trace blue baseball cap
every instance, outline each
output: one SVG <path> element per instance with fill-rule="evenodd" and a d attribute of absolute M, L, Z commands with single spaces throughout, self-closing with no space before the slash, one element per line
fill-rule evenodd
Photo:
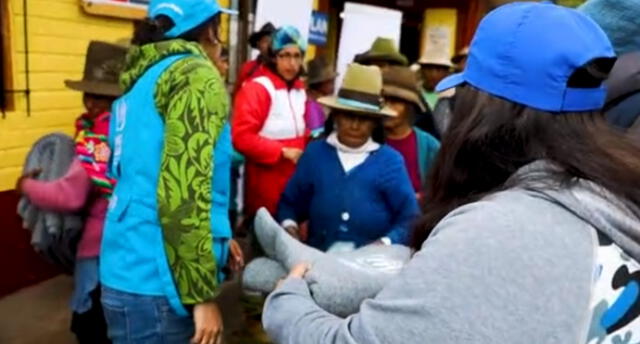
<path fill-rule="evenodd" d="M 606 90 L 604 84 L 595 88 L 572 88 L 568 86 L 568 80 L 577 69 L 596 59 L 603 58 L 614 58 L 615 54 L 611 44 L 603 30 L 591 19 L 575 10 L 549 3 L 521 2 L 501 6 L 486 16 L 480 24 L 471 45 L 467 65 L 462 73 L 452 75 L 440 82 L 435 90 L 439 92 L 467 83 L 487 93 L 533 108 L 550 112 L 576 112 L 602 109 L 606 98 Z"/>
<path fill-rule="evenodd" d="M 176 38 L 203 23 L 214 16 L 219 13 L 223 13 L 235 15 L 236 11 L 231 10 L 220 7 L 216 0 L 152 0 L 149 6 L 149 17 L 154 18 L 160 15 L 164 15 L 168 17 L 173 21 L 175 25 L 172 29 L 165 33 L 165 37 L 170 38 Z"/>

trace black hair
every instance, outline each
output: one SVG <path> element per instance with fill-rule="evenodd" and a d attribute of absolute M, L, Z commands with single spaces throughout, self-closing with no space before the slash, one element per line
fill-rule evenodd
<path fill-rule="evenodd" d="M 385 135 L 383 123 L 383 118 L 378 116 L 364 116 L 373 120 L 376 124 L 371 137 L 374 142 L 381 144 L 385 144 Z M 334 109 L 330 113 L 325 123 L 324 128 L 324 136 L 327 137 L 335 130 L 335 117 L 340 114 L 354 115 L 353 113 L 348 111 Z M 358 114 L 356 116 L 362 116 L 364 115 Z"/>
<path fill-rule="evenodd" d="M 229 49 L 225 46 L 223 46 L 220 52 L 220 58 L 225 59 L 229 59 L 230 55 L 229 53 Z"/>
<path fill-rule="evenodd" d="M 160 15 L 153 18 L 146 18 L 142 21 L 136 23 L 135 26 L 132 44 L 137 45 L 142 45 L 160 42 L 168 39 L 164 35 L 176 25 L 168 16 Z M 201 24 L 179 36 L 178 38 L 192 42 L 198 42 L 203 32 L 211 26 L 212 26 L 216 36 L 215 38 L 220 42 L 220 38 L 217 36 L 220 23 L 220 14 L 217 14 L 212 17 Z"/>

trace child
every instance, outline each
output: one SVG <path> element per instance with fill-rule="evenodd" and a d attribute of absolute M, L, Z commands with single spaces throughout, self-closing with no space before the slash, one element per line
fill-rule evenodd
<path fill-rule="evenodd" d="M 17 188 L 35 205 L 42 209 L 63 213 L 84 212 L 84 229 L 78 245 L 74 276 L 75 288 L 71 303 L 73 312 L 71 329 L 76 335 L 79 343 L 108 343 L 105 321 L 100 301 L 100 284 L 98 278 L 98 262 L 103 226 L 108 203 L 115 181 L 106 175 L 107 165 L 110 154 L 110 149 L 107 142 L 111 104 L 121 93 L 118 83 L 120 70 L 124 63 L 126 49 L 117 45 L 94 41 L 88 47 L 84 76 L 82 81 L 65 81 L 67 87 L 84 93 L 83 100 L 86 111 L 76 120 L 76 156 L 65 176 L 54 181 L 43 181 L 34 179 L 38 172 L 28 173 L 19 179 Z"/>

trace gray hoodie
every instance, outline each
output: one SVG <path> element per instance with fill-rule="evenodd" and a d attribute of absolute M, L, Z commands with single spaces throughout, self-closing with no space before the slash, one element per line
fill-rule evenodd
<path fill-rule="evenodd" d="M 305 344 L 387 344 L 436 343 L 440 344 L 485 343 L 561 344 L 574 343 L 640 343 L 640 306 L 637 291 L 640 281 L 637 263 L 640 259 L 640 210 L 625 204 L 606 191 L 588 182 L 580 182 L 569 190 L 545 186 L 537 181 L 549 180 L 550 164 L 538 162 L 521 169 L 511 181 L 513 187 L 457 209 L 443 219 L 400 275 L 386 286 L 375 299 L 365 300 L 358 313 L 343 319 L 325 312 L 314 303 L 303 279 L 289 278 L 268 298 L 263 315 L 263 325 L 276 343 Z M 607 255 L 603 248 L 620 253 Z"/>

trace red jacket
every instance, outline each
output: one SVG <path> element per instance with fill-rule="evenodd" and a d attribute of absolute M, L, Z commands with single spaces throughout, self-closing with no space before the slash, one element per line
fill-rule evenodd
<path fill-rule="evenodd" d="M 280 198 L 295 169 L 295 164 L 282 156 L 282 148 L 286 147 L 304 149 L 309 135 L 305 123 L 306 94 L 303 82 L 298 79 L 290 90 L 280 77 L 265 69 L 264 75 L 247 82 L 239 91 L 235 101 L 232 124 L 232 138 L 235 149 L 246 157 L 245 177 L 245 213 L 251 217 L 260 207 L 265 207 L 274 215 Z"/>
<path fill-rule="evenodd" d="M 240 70 L 238 76 L 234 89 L 234 97 L 242 87 L 245 82 L 257 77 L 264 75 L 268 71 L 264 64 L 259 62 L 257 58 L 246 62 L 242 65 Z"/>

